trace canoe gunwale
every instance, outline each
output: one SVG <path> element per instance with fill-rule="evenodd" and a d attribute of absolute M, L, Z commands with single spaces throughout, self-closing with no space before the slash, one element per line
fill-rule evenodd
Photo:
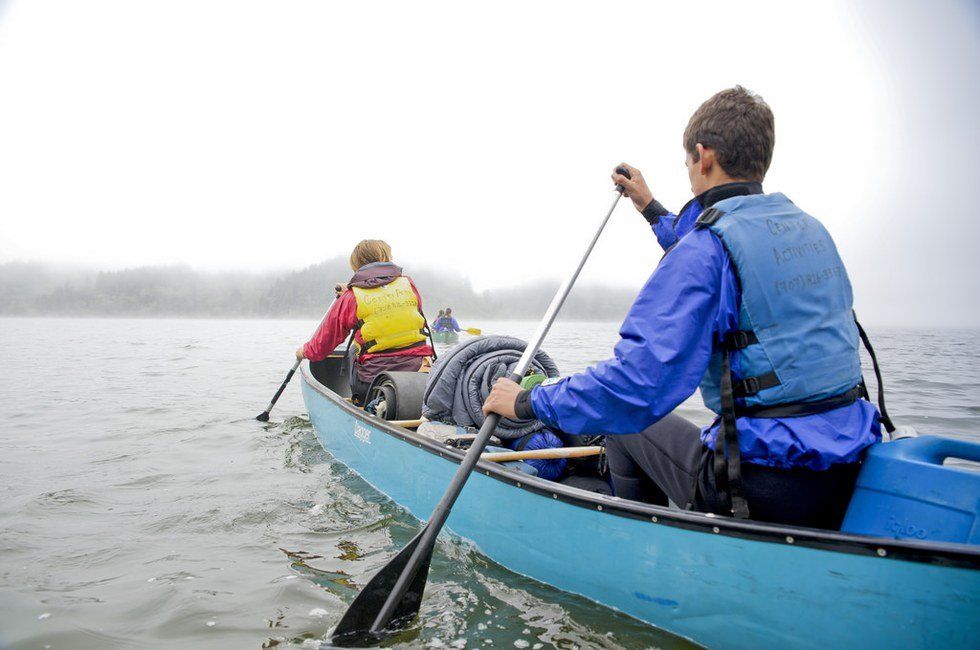
<path fill-rule="evenodd" d="M 518 472 L 488 461 L 480 460 L 474 470 L 514 488 L 527 491 L 574 506 L 599 511 L 603 514 L 642 520 L 653 526 L 664 525 L 700 532 L 776 544 L 797 546 L 876 557 L 883 560 L 898 560 L 954 567 L 980 569 L 980 548 L 961 544 L 913 541 L 852 535 L 829 530 L 775 525 L 759 522 L 738 520 L 731 517 L 673 509 L 589 492 Z M 354 406 L 315 378 L 308 362 L 303 362 L 301 369 L 304 382 L 319 394 L 350 416 L 367 424 L 378 431 L 424 450 L 446 460 L 459 464 L 465 455 L 464 451 L 451 448 L 404 428 L 392 425 Z"/>

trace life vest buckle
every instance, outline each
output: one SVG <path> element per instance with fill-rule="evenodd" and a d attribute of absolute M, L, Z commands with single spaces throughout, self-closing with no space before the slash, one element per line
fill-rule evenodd
<path fill-rule="evenodd" d="M 728 350 L 733 351 L 741 350 L 757 342 L 754 332 L 746 330 L 736 330 L 729 333 L 725 339 L 725 346 Z"/>

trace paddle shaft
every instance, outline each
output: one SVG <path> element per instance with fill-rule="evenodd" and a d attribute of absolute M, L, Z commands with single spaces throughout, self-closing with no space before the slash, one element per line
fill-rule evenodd
<path fill-rule="evenodd" d="M 492 412 L 484 421 L 476 438 L 467 452 L 446 491 L 427 522 L 418 545 L 413 552 L 371 626 L 371 632 L 379 633 L 388 625 L 398 605 L 423 562 L 431 555 L 435 540 L 449 515 L 452 508 L 495 429 L 501 416 Z M 580 259 L 574 271 L 561 285 L 516 365 L 507 378 L 518 383 L 530 365 L 542 342 L 555 319 L 622 195 L 622 187 L 616 186 L 615 197 Z"/>
<path fill-rule="evenodd" d="M 295 373 L 299 367 L 301 360 L 297 359 L 287 374 L 285 378 L 272 398 L 265 411 L 266 413 L 270 413 L 272 409 L 278 400 Z"/>
<path fill-rule="evenodd" d="M 255 418 L 262 421 L 267 421 L 269 415 L 280 397 L 302 362 L 302 359 L 297 359 L 287 374 L 284 380 L 274 395 L 264 412 Z M 318 323 L 322 323 L 326 318 L 329 313 L 329 307 L 328 309 Z"/>
<path fill-rule="evenodd" d="M 481 460 L 493 462 L 503 462 L 538 459 L 550 459 L 577 458 L 598 455 L 604 452 L 604 448 L 600 446 L 584 446 L 580 447 L 552 448 L 521 451 L 499 452 L 485 453 L 481 455 Z"/>

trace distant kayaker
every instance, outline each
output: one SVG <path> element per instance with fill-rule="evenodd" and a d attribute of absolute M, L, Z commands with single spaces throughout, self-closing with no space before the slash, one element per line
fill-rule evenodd
<path fill-rule="evenodd" d="M 852 311 L 852 288 L 837 248 L 822 224 L 779 193 L 763 194 L 762 183 L 772 159 L 775 118 L 762 98 L 739 86 L 711 96 L 692 116 L 682 138 L 694 199 L 675 217 L 656 201 L 638 169 L 624 164 L 633 178 L 612 174 L 651 225 L 666 253 L 624 320 L 613 358 L 551 385 L 524 391 L 514 382 L 498 380 L 483 409 L 508 417 L 535 418 L 570 434 L 607 433 L 607 453 L 615 493 L 620 497 L 726 515 L 797 525 L 837 528 L 843 516 L 865 448 L 881 439 L 879 413 L 865 398 L 858 347 L 859 332 Z M 672 411 L 699 388 L 706 405 L 720 417 L 703 430 Z"/>
<path fill-rule="evenodd" d="M 427 343 L 421 297 L 412 280 L 402 273 L 402 269 L 391 262 L 391 248 L 386 242 L 379 240 L 363 240 L 355 247 L 350 257 L 350 264 L 355 273 L 332 306 L 314 335 L 307 343 L 296 351 L 297 359 L 323 360 L 353 332 L 352 346 L 354 359 L 350 379 L 353 398 L 361 403 L 375 377 L 383 371 L 417 371 L 431 360 L 432 350 Z"/>
<path fill-rule="evenodd" d="M 452 308 L 447 307 L 444 312 L 440 312 L 440 315 L 435 322 L 433 326 L 434 331 L 444 332 L 443 331 L 461 332 L 459 324 L 452 315 Z"/>

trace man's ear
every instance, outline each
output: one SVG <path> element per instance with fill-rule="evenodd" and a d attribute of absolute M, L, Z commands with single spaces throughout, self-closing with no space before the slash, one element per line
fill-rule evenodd
<path fill-rule="evenodd" d="M 696 150 L 698 154 L 698 171 L 703 176 L 708 176 L 712 169 L 715 163 L 715 154 L 714 150 L 710 148 L 705 148 L 702 144 L 698 143 L 696 145 Z"/>

